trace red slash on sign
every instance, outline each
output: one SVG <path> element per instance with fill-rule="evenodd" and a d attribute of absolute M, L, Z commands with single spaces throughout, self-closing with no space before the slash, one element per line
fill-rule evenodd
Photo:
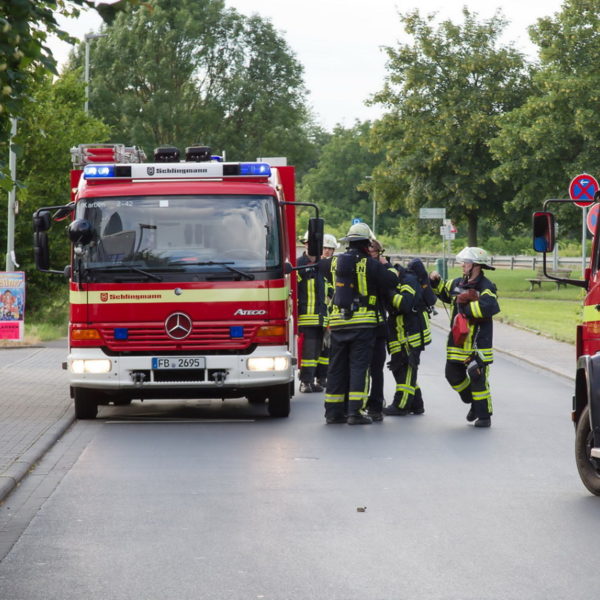
<path fill-rule="evenodd" d="M 569 196 L 578 206 L 583 207 L 591 206 L 594 200 L 594 195 L 599 188 L 598 181 L 592 176 L 584 173 L 576 176 L 571 182 L 569 186 Z"/>

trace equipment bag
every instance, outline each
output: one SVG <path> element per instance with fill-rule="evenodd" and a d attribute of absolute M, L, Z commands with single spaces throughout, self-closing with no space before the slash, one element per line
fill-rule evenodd
<path fill-rule="evenodd" d="M 413 274 L 417 279 L 420 285 L 422 294 L 421 293 L 422 302 L 428 310 L 436 304 L 437 297 L 430 285 L 429 275 L 425 267 L 419 258 L 414 258 L 407 264 L 407 270 Z"/>
<path fill-rule="evenodd" d="M 469 333 L 469 322 L 467 317 L 462 313 L 457 313 L 454 319 L 452 327 L 452 335 L 455 346 L 462 347 Z"/>

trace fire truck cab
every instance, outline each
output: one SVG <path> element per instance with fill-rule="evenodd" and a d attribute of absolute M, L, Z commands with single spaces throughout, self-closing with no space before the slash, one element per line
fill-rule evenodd
<path fill-rule="evenodd" d="M 227 398 L 246 397 L 252 402 L 266 402 L 271 417 L 288 417 L 296 364 L 295 279 L 292 275 L 295 261 L 294 167 L 275 167 L 266 162 L 228 163 L 212 155 L 209 147 L 188 147 L 183 162 L 176 147 L 157 148 L 153 163 L 147 163 L 141 149 L 116 144 L 73 147 L 72 202 L 60 207 L 43 207 L 34 214 L 34 245 L 37 268 L 48 273 L 63 273 L 50 267 L 47 231 L 55 219 L 72 218 L 68 230 L 71 243 L 71 264 L 64 270 L 70 285 L 69 349 L 66 364 L 77 418 L 94 419 L 100 404 L 126 405 L 135 399 Z M 320 252 L 323 228 L 321 219 L 310 219 L 312 251 Z"/>
<path fill-rule="evenodd" d="M 600 244 L 597 227 L 594 234 L 591 257 L 582 280 L 559 278 L 547 273 L 546 263 L 547 253 L 552 252 L 555 244 L 555 221 L 554 214 L 546 210 L 547 204 L 553 202 L 572 202 L 569 200 L 547 200 L 543 211 L 535 212 L 533 216 L 533 246 L 535 251 L 543 253 L 543 266 L 545 276 L 560 282 L 581 287 L 587 292 L 583 302 L 583 314 L 582 323 L 577 325 L 576 346 L 576 374 L 571 416 L 575 427 L 575 455 L 578 472 L 583 483 L 592 494 L 600 496 Z"/>

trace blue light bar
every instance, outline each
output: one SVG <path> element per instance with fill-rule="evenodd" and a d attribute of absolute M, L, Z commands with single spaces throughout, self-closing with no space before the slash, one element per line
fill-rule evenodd
<path fill-rule="evenodd" d="M 85 179 L 91 179 L 110 178 L 115 177 L 115 165 L 102 165 L 98 164 L 92 165 L 85 165 L 83 175 Z"/>
<path fill-rule="evenodd" d="M 260 176 L 269 177 L 271 173 L 270 165 L 266 163 L 240 163 L 240 175 L 251 176 Z"/>

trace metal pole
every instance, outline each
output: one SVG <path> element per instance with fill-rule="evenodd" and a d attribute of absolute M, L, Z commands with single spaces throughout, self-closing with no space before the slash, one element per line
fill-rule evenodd
<path fill-rule="evenodd" d="M 85 61 L 84 70 L 85 92 L 85 97 L 84 110 L 87 114 L 89 110 L 89 63 L 90 43 L 90 39 L 87 34 L 84 39 L 85 41 Z"/>
<path fill-rule="evenodd" d="M 376 236 L 376 201 L 375 197 L 373 197 L 372 206 L 372 227 L 373 235 Z"/>
<path fill-rule="evenodd" d="M 555 233 L 554 231 L 555 238 L 555 242 L 553 254 L 553 268 L 555 271 L 559 268 L 558 247 L 558 222 L 555 222 Z"/>
<path fill-rule="evenodd" d="M 13 185 L 8 194 L 7 227 L 7 240 L 6 265 L 6 271 L 13 271 L 15 268 L 14 254 L 15 222 L 16 192 L 16 154 L 12 148 L 13 140 L 17 133 L 17 118 L 11 118 L 11 126 L 9 158 L 9 170 Z"/>
<path fill-rule="evenodd" d="M 587 216 L 588 208 L 583 206 L 582 213 L 582 274 L 586 273 L 585 272 L 586 264 L 586 250 L 587 228 Z"/>

